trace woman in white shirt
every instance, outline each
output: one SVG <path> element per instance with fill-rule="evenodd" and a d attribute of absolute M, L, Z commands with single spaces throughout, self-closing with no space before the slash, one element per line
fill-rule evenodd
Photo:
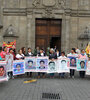
<path fill-rule="evenodd" d="M 24 59 L 25 58 L 24 53 L 23 55 L 21 48 L 18 52 L 18 54 L 16 54 L 16 58 L 19 60 Z"/>

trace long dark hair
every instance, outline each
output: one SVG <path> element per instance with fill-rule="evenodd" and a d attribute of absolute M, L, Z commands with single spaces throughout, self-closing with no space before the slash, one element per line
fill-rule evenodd
<path fill-rule="evenodd" d="M 21 49 L 23 54 L 25 55 L 26 53 L 26 51 L 24 51 L 25 47 L 22 47 Z"/>

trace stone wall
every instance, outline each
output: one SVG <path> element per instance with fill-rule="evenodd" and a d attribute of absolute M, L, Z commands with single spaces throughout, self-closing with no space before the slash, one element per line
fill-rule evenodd
<path fill-rule="evenodd" d="M 0 0 L 0 18 L 2 22 L 3 26 L 4 27 L 0 29 L 0 46 L 2 43 L 2 41 L 6 41 L 10 40 L 11 41 L 14 39 L 18 40 L 17 41 L 17 47 L 18 49 L 23 46 L 28 47 L 35 48 L 35 19 L 38 18 L 49 18 L 62 19 L 62 31 L 61 46 L 62 50 L 66 50 L 66 52 L 69 52 L 72 47 L 76 47 L 78 46 L 81 50 L 82 48 L 82 46 L 81 45 L 83 41 L 83 48 L 85 48 L 85 47 L 88 42 L 88 40 L 82 41 L 78 39 L 79 35 L 84 33 L 84 30 L 86 26 L 90 27 L 90 0 Z M 16 31 L 16 34 L 20 37 L 16 38 L 17 37 L 10 38 L 12 37 L 3 38 L 5 31 L 8 27 L 11 23 L 14 27 Z"/>

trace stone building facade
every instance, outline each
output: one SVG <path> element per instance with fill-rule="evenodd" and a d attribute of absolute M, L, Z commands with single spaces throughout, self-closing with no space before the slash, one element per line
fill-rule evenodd
<path fill-rule="evenodd" d="M 23 46 L 28 47 L 35 48 L 35 44 L 36 38 L 35 39 L 36 33 L 36 27 L 35 23 L 37 18 L 45 19 L 60 19 L 62 20 L 61 39 L 61 50 L 63 51 L 69 52 L 72 47 L 79 47 L 80 49 L 85 48 L 87 44 L 90 40 L 90 4 L 90 0 L 0 0 L 0 45 L 2 45 L 2 42 L 5 41 L 14 41 L 12 40 L 16 39 L 18 49 Z M 13 32 L 8 32 L 11 31 Z"/>

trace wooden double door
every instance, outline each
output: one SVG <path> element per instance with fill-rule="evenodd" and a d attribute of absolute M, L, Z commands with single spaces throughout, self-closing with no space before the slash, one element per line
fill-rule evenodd
<path fill-rule="evenodd" d="M 42 48 L 46 50 L 48 46 L 49 47 L 54 48 L 54 46 L 58 46 L 57 47 L 60 51 L 61 47 L 61 30 L 62 20 L 58 19 L 36 19 L 36 48 L 38 45 L 41 49 Z"/>

